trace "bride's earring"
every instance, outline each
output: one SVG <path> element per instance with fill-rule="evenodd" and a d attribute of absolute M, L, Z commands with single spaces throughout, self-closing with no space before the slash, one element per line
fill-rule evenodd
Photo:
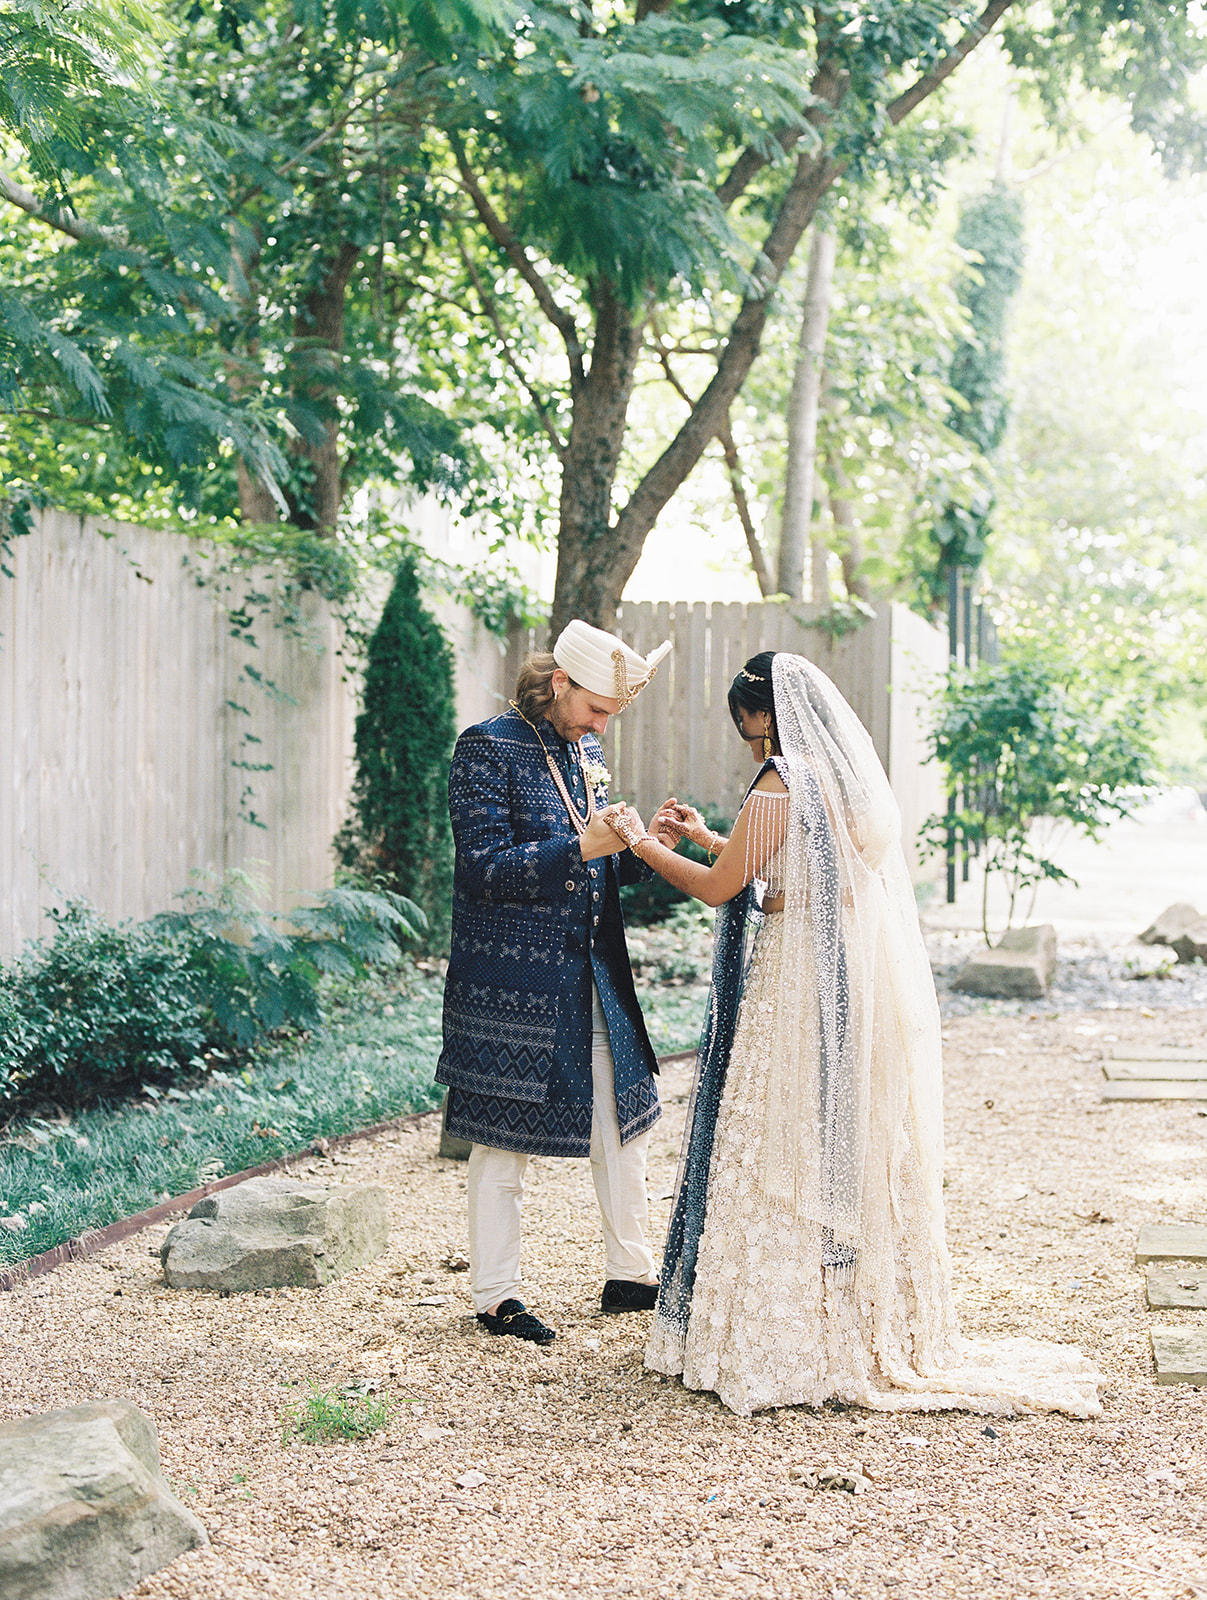
<path fill-rule="evenodd" d="M 762 753 L 764 761 L 771 758 L 773 751 L 773 745 L 769 730 L 770 726 L 769 721 L 765 722 L 762 740 Z"/>

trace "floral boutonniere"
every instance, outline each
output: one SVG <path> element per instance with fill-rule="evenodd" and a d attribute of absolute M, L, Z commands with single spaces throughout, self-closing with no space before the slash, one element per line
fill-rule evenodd
<path fill-rule="evenodd" d="M 583 763 L 584 777 L 591 788 L 597 791 L 606 790 L 612 782 L 612 775 L 602 762 L 589 760 Z"/>

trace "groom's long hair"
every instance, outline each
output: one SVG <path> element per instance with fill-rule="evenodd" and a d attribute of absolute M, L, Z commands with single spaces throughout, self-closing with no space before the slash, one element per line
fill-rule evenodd
<path fill-rule="evenodd" d="M 553 654 L 547 651 L 538 651 L 530 654 L 520 667 L 515 690 L 515 703 L 521 715 L 533 724 L 545 717 L 554 699 L 551 680 L 556 664 Z"/>

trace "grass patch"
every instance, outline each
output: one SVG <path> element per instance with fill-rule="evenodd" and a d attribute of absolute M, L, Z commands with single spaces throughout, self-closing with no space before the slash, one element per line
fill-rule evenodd
<path fill-rule="evenodd" d="M 406 965 L 326 996 L 327 1019 L 316 1033 L 263 1052 L 241 1070 L 219 1071 L 190 1088 L 170 1088 L 151 1098 L 56 1119 L 32 1118 L 0 1146 L 0 1212 L 26 1222 L 19 1231 L 0 1230 L 0 1266 L 14 1264 L 231 1173 L 305 1150 L 315 1139 L 347 1133 L 400 1115 L 439 1106 L 444 1091 L 432 1081 L 441 1041 L 442 980 Z M 698 1046 L 708 985 L 659 979 L 638 982 L 638 993 L 655 1052 L 666 1055 Z"/>
<path fill-rule="evenodd" d="M 361 1439 L 387 1426 L 402 1406 L 411 1402 L 393 1399 L 387 1390 L 371 1391 L 359 1386 L 324 1391 L 312 1384 L 308 1395 L 284 1409 L 281 1437 L 283 1445 L 298 1441 L 307 1445 Z"/>
<path fill-rule="evenodd" d="M 704 1021 L 711 968 L 715 913 L 694 901 L 677 907 L 663 921 L 628 930 L 628 945 L 635 976 L 637 993 L 655 1052 L 660 1055 L 692 1050 L 698 1046 Z"/>
<path fill-rule="evenodd" d="M 431 1081 L 440 1046 L 442 983 L 407 966 L 359 983 L 327 998 L 328 1018 L 316 1033 L 265 1052 L 241 1070 L 215 1073 L 195 1087 L 167 1089 L 155 1099 L 82 1113 L 67 1120 L 32 1119 L 0 1147 L 0 1192 L 4 1213 L 26 1219 L 20 1232 L 0 1231 L 0 1264 L 13 1264 L 230 1173 L 305 1149 L 310 1143 L 439 1104 L 443 1092 Z"/>
<path fill-rule="evenodd" d="M 673 1054 L 696 1049 L 699 1045 L 705 1014 L 708 991 L 707 983 L 675 988 L 638 984 L 637 992 L 653 1048 L 658 1055 Z"/>

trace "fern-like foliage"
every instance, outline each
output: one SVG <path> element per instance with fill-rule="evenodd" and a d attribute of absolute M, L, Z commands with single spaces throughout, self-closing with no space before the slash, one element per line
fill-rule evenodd
<path fill-rule="evenodd" d="M 399 894 L 339 888 L 320 892 L 314 904 L 283 914 L 258 911 L 247 880 L 233 874 L 216 890 L 193 889 L 185 895 L 182 911 L 162 913 L 150 922 L 152 930 L 182 942 L 189 954 L 188 971 L 197 1001 L 235 1047 L 245 1048 L 266 1032 L 289 1026 L 313 1029 L 322 1019 L 319 984 L 322 977 L 355 978 L 373 967 L 395 964 L 402 944 L 421 938 L 427 927 L 426 916 L 414 902 Z"/>
<path fill-rule="evenodd" d="M 387 230 L 423 204 L 399 198 L 400 168 L 422 168 L 414 79 L 422 62 L 406 29 L 416 24 L 433 50 L 451 30 L 483 40 L 499 20 L 493 5 L 471 0 L 425 5 L 363 0 L 302 6 L 304 27 L 285 8 L 175 6 L 147 35 L 158 44 L 153 93 L 140 82 L 138 47 L 118 31 L 112 43 L 86 5 L 60 14 L 27 0 L 12 28 L 0 17 L 0 119 L 23 141 L 32 188 L 23 201 L 20 174 L 4 189 L 19 231 L 0 253 L 0 404 L 44 455 L 81 428 L 118 442 L 79 450 L 94 481 L 101 460 L 113 488 L 128 490 L 149 469 L 181 504 L 223 517 L 239 508 L 239 461 L 264 491 L 262 517 L 282 514 L 301 526 L 331 525 L 330 496 L 315 484 L 316 463 L 333 445 L 342 459 L 339 494 L 372 470 L 422 486 L 456 487 L 466 473 L 459 429 L 420 390 L 397 327 L 408 296 L 384 277 Z M 366 103 L 360 118 L 348 118 L 349 76 L 369 62 Z M 338 317 L 318 304 L 324 272 L 339 286 Z M 406 49 L 398 58 L 364 50 L 366 38 Z M 379 264 L 375 282 L 359 264 L 375 246 Z"/>
<path fill-rule="evenodd" d="M 749 146 L 774 164 L 784 158 L 776 135 L 787 128 L 816 139 L 803 114 L 814 103 L 800 54 L 773 41 L 739 36 L 714 17 L 689 22 L 655 14 L 634 25 L 618 15 L 611 25 L 584 37 L 555 13 L 541 12 L 519 51 L 503 65 L 483 64 L 465 79 L 482 112 L 473 147 L 481 167 L 523 173 L 522 203 L 512 214 L 522 234 L 578 280 L 605 280 L 631 305 L 676 281 L 698 288 L 715 272 L 730 273 L 748 252 L 719 206 L 714 191 L 722 155 Z"/>

